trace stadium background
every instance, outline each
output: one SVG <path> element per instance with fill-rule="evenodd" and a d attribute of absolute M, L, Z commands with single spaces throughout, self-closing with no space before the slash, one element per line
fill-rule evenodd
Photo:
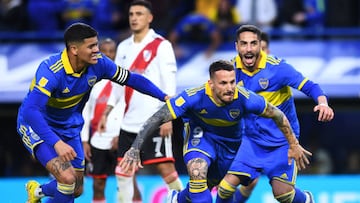
<path fill-rule="evenodd" d="M 311 166 L 306 171 L 301 171 L 298 180 L 298 184 L 301 188 L 313 191 L 316 201 L 322 203 L 351 203 L 360 202 L 360 100 L 360 3 L 356 0 L 328 0 L 326 24 L 319 32 L 305 26 L 297 32 L 288 33 L 276 27 L 270 31 L 271 37 L 270 48 L 272 53 L 287 60 L 304 74 L 321 85 L 329 96 L 330 105 L 335 109 L 335 119 L 329 123 L 319 123 L 316 119 L 316 114 L 312 113 L 313 101 L 294 91 L 302 134 L 300 142 L 314 153 Z M 32 160 L 21 144 L 19 137 L 16 132 L 16 117 L 17 109 L 27 89 L 39 62 L 48 55 L 63 50 L 62 37 L 62 30 L 51 32 L 38 31 L 23 29 L 7 29 L 0 25 L 0 121 L 1 125 L 0 160 L 0 196 L 6 197 L 4 202 L 23 202 L 26 197 L 23 188 L 25 182 L 32 177 L 42 182 L 47 179 L 47 173 L 36 161 Z M 205 82 L 207 78 L 207 64 L 217 59 L 231 59 L 235 54 L 233 41 L 229 40 L 222 43 L 211 58 L 205 58 L 204 53 L 208 43 L 192 42 L 184 42 L 179 44 L 186 52 L 178 61 L 179 68 L 178 79 L 178 91 Z M 166 195 L 161 179 L 153 170 L 149 169 L 141 172 L 139 178 L 140 186 L 143 192 L 144 202 L 163 202 Z M 272 198 L 266 176 L 260 182 L 249 202 L 270 202 Z M 182 179 L 185 184 L 187 179 L 179 150 L 180 138 L 175 138 L 175 154 L 177 158 L 177 168 L 182 175 Z M 85 194 L 76 202 L 91 202 L 91 179 L 87 178 L 85 184 Z M 115 180 L 111 176 L 107 189 L 107 194 L 110 198 L 110 202 L 115 202 L 112 198 L 116 188 Z M 100 32 L 100 36 L 117 36 L 120 31 L 116 30 L 105 30 Z M 161 22 L 153 25 L 165 35 L 169 29 L 162 29 Z M 231 39 L 236 26 L 229 30 L 229 38 Z"/>

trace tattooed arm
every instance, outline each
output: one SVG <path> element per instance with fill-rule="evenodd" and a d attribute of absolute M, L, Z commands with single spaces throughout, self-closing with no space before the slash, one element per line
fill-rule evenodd
<path fill-rule="evenodd" d="M 287 140 L 289 145 L 288 158 L 289 166 L 291 163 L 292 159 L 296 159 L 295 160 L 298 165 L 299 166 L 297 166 L 299 170 L 307 168 L 306 167 L 306 165 L 310 163 L 307 157 L 307 155 L 312 155 L 310 151 L 305 150 L 299 143 L 293 131 L 287 118 L 283 112 L 281 110 L 269 103 L 268 103 L 265 111 L 261 116 L 265 117 L 272 118 L 278 127 L 283 133 Z"/>
<path fill-rule="evenodd" d="M 152 135 L 162 124 L 172 120 L 174 119 L 171 114 L 166 104 L 147 120 L 138 134 L 132 145 L 132 147 L 126 152 L 124 157 L 119 164 L 120 167 L 126 172 L 130 175 L 133 175 L 138 167 L 142 168 L 140 157 L 140 150 L 144 141 L 147 137 Z"/>

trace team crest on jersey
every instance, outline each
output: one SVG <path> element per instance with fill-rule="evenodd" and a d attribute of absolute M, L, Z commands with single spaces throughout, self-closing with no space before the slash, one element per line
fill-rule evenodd
<path fill-rule="evenodd" d="M 269 80 L 265 78 L 260 78 L 258 82 L 259 82 L 259 84 L 262 89 L 266 89 L 267 88 L 269 84 Z"/>
<path fill-rule="evenodd" d="M 143 57 L 146 62 L 147 62 L 151 59 L 152 51 L 150 50 L 144 50 L 143 53 Z"/>
<path fill-rule="evenodd" d="M 95 76 L 91 76 L 93 77 L 88 78 L 88 85 L 92 87 L 94 86 L 97 80 L 97 77 Z"/>
<path fill-rule="evenodd" d="M 175 100 L 175 105 L 178 106 L 182 106 L 185 102 L 186 101 L 182 98 L 184 97 L 180 97 Z"/>
<path fill-rule="evenodd" d="M 192 146 L 196 146 L 200 143 L 200 139 L 199 138 L 195 138 L 191 140 L 191 142 Z"/>
<path fill-rule="evenodd" d="M 231 109 L 229 112 L 230 116 L 234 119 L 238 117 L 239 117 L 240 113 L 240 109 Z"/>

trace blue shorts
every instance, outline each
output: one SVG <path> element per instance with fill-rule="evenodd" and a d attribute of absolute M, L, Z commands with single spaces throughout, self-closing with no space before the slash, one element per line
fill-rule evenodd
<path fill-rule="evenodd" d="M 236 175 L 244 176 L 248 177 L 249 181 L 255 179 L 262 174 L 266 174 L 269 180 L 276 179 L 290 184 L 295 185 L 297 173 L 297 169 L 294 160 L 293 160 L 291 165 L 288 165 L 288 155 L 287 157 L 289 146 L 285 145 L 278 147 L 264 147 L 259 145 L 254 142 L 250 141 L 246 136 L 243 136 L 242 143 L 236 156 L 228 172 L 228 173 Z M 246 185 L 249 183 L 241 183 Z"/>
<path fill-rule="evenodd" d="M 54 147 L 46 143 L 33 131 L 29 125 L 26 125 L 20 122 L 18 122 L 17 130 L 25 147 L 32 155 L 35 158 L 45 167 L 48 162 L 54 158 L 58 157 Z M 80 135 L 70 138 L 63 136 L 58 135 L 60 139 L 69 145 L 74 149 L 77 154 L 77 157 L 71 161 L 72 166 L 78 171 L 84 171 L 85 164 L 84 155 L 81 139 Z"/>
<path fill-rule="evenodd" d="M 194 158 L 204 158 L 208 163 L 208 175 L 207 177 L 212 186 L 217 185 L 226 174 L 235 156 L 240 143 L 226 143 L 217 141 L 214 139 L 212 139 L 211 133 L 202 131 L 201 127 L 196 129 L 189 131 L 185 138 L 184 143 L 184 160 L 186 164 L 189 161 Z"/>

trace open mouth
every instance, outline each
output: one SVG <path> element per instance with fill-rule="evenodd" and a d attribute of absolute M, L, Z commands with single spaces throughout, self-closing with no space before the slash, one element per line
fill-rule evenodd
<path fill-rule="evenodd" d="M 244 59 L 244 63 L 247 65 L 252 65 L 254 63 L 255 59 L 255 55 L 251 53 L 247 53 L 249 54 L 245 54 L 243 58 Z"/>

